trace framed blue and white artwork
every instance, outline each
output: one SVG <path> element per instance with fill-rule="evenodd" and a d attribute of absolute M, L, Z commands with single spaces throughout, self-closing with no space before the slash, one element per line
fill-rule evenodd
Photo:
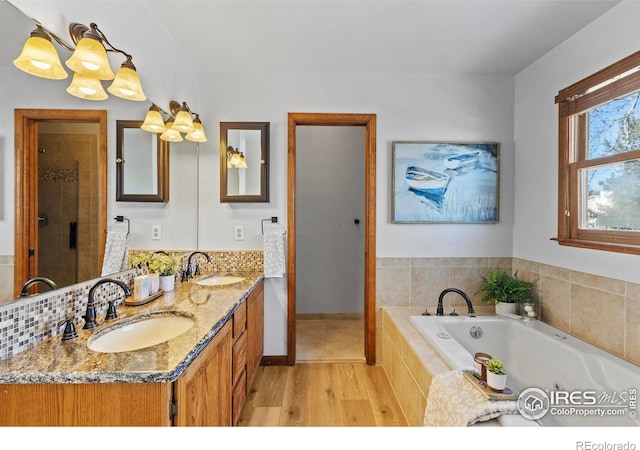
<path fill-rule="evenodd" d="M 393 141 L 392 149 L 392 223 L 496 223 L 499 219 L 499 143 L 491 142 L 447 142 Z"/>

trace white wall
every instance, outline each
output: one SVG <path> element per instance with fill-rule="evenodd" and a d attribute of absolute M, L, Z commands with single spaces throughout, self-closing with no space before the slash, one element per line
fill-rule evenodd
<path fill-rule="evenodd" d="M 640 260 L 638 256 L 560 246 L 550 239 L 557 236 L 557 211 L 558 126 L 557 107 L 553 100 L 559 90 L 639 50 L 640 46 L 640 32 L 637 25 L 640 14 L 640 1 L 625 1 L 620 4 L 531 65 L 516 76 L 515 121 L 516 160 L 514 245 L 513 256 L 552 265 L 638 283 L 640 279 Z"/>
<path fill-rule="evenodd" d="M 262 248 L 260 220 L 274 215 L 286 220 L 287 160 L 287 112 L 375 113 L 377 117 L 377 251 L 378 257 L 447 256 L 512 256 L 513 194 L 513 76 L 428 74 L 421 75 L 379 74 L 309 74 L 297 73 L 263 74 L 202 74 L 201 101 L 206 114 L 208 129 L 213 130 L 201 158 L 200 247 L 205 248 Z M 496 141 L 501 143 L 501 177 L 500 220 L 499 224 L 475 225 L 390 224 L 391 144 L 394 140 L 417 140 Z M 212 143 L 219 142 L 219 130 L 215 128 L 219 121 L 269 121 L 271 125 L 271 200 L 269 204 L 220 204 L 217 177 L 219 152 Z M 245 225 L 245 241 L 233 241 L 233 225 Z"/>

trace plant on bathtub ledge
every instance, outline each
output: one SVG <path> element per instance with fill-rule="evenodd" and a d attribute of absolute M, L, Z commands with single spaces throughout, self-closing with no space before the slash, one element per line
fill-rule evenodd
<path fill-rule="evenodd" d="M 504 364 L 499 360 L 495 359 L 492 359 L 487 362 L 486 368 L 487 372 L 487 385 L 492 389 L 496 391 L 501 392 L 505 389 L 506 385 L 506 373 L 504 368 Z"/>
<path fill-rule="evenodd" d="M 496 314 L 518 314 L 517 308 L 519 303 L 526 303 L 535 301 L 533 290 L 534 283 L 520 279 L 517 270 L 513 276 L 501 270 L 494 271 L 489 269 L 486 276 L 481 277 L 483 282 L 482 286 L 475 294 L 483 293 L 482 302 L 496 305 Z"/>

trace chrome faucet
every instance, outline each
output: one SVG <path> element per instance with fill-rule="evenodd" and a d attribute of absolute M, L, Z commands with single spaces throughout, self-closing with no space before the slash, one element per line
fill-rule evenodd
<path fill-rule="evenodd" d="M 46 284 L 52 290 L 58 289 L 58 286 L 51 280 L 47 278 L 43 277 L 36 277 L 29 280 L 24 284 L 20 293 L 18 297 L 26 297 L 29 295 L 28 292 L 30 287 L 35 284 L 38 283 Z"/>
<path fill-rule="evenodd" d="M 200 271 L 199 266 L 197 258 L 196 260 L 195 269 L 192 275 L 191 270 L 192 258 L 200 254 L 206 256 L 207 262 L 211 262 L 211 257 L 206 253 L 199 251 L 193 251 L 189 256 L 187 260 L 187 268 L 183 271 L 181 281 L 183 282 L 187 281 L 191 278 L 196 275 L 200 275 Z"/>
<path fill-rule="evenodd" d="M 462 296 L 467 304 L 468 308 L 468 313 L 470 317 L 475 317 L 475 312 L 470 299 L 466 293 L 459 289 L 455 288 L 447 288 L 441 292 L 438 302 L 437 311 L 436 316 L 444 316 L 443 299 L 446 294 L 451 292 L 456 293 Z"/>
<path fill-rule="evenodd" d="M 94 299 L 94 294 L 96 290 L 100 285 L 108 283 L 113 283 L 119 286 L 124 292 L 126 297 L 131 296 L 131 292 L 128 286 L 121 281 L 110 278 L 104 278 L 97 281 L 89 290 L 87 308 L 84 316 L 85 322 L 83 329 L 93 329 L 98 325 L 96 320 L 97 316 Z M 117 318 L 114 302 L 114 299 L 108 302 L 107 316 L 106 316 L 105 320 L 112 320 Z"/>

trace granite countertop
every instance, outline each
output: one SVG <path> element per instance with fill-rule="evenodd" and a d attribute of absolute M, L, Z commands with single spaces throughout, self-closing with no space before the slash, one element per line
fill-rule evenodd
<path fill-rule="evenodd" d="M 0 362 L 0 384 L 55 383 L 111 383 L 174 382 L 191 362 L 211 340 L 263 278 L 262 272 L 232 273 L 246 279 L 230 285 L 209 287 L 196 285 L 193 281 L 184 283 L 176 282 L 174 291 L 165 293 L 160 297 L 142 306 L 117 305 L 118 320 L 104 323 L 104 314 L 98 317 L 99 326 L 92 330 L 83 330 L 81 324 L 76 326 L 78 338 L 63 342 L 59 334 L 21 353 Z M 87 342 L 92 336 L 124 319 L 163 311 L 172 311 L 195 319 L 195 325 L 183 334 L 166 342 L 140 350 L 115 353 L 102 353 L 88 349 Z"/>

